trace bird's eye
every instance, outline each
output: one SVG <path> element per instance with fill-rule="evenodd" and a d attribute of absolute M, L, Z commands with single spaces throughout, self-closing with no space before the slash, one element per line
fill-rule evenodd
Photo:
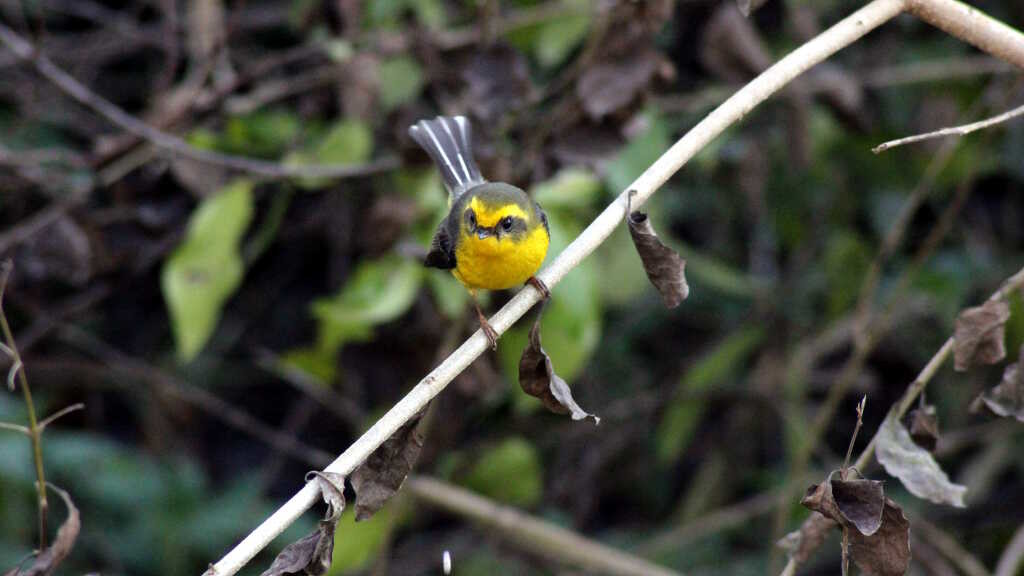
<path fill-rule="evenodd" d="M 465 218 L 468 226 L 470 230 L 475 230 L 477 223 L 475 213 L 472 209 L 468 209 L 465 214 Z"/>
<path fill-rule="evenodd" d="M 513 224 L 513 219 L 511 216 L 507 216 L 501 220 L 501 225 L 504 231 L 511 231 Z"/>

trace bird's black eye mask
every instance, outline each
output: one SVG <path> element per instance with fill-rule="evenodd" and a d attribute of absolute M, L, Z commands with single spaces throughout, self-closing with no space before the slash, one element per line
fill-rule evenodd
<path fill-rule="evenodd" d="M 492 227 L 485 227 L 479 226 L 477 220 L 475 212 L 471 207 L 464 212 L 465 228 L 469 234 L 475 235 L 480 239 L 484 239 L 490 236 L 493 236 L 500 240 L 504 237 L 520 237 L 526 232 L 527 228 L 526 222 L 523 218 L 515 216 L 505 216 Z"/>

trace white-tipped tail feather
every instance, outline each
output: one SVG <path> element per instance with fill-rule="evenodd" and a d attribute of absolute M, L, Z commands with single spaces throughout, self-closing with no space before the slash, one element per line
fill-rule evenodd
<path fill-rule="evenodd" d="M 421 120 L 409 128 L 409 134 L 430 156 L 438 167 L 445 184 L 453 199 L 472 187 L 486 182 L 475 163 L 472 154 L 472 132 L 468 120 L 463 116 L 451 117 L 440 116 L 432 120 Z"/>

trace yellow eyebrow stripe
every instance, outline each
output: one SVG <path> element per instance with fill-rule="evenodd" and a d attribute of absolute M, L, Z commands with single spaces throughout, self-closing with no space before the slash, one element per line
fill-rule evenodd
<path fill-rule="evenodd" d="M 489 228 L 494 226 L 503 218 L 507 216 L 518 217 L 528 221 L 528 214 L 516 204 L 509 204 L 498 207 L 495 209 L 488 209 L 486 205 L 476 197 L 470 200 L 470 208 L 474 210 L 478 225 L 482 227 Z"/>

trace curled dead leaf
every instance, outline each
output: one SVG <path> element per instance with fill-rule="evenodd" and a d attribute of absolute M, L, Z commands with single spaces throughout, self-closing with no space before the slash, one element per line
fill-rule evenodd
<path fill-rule="evenodd" d="M 839 470 L 834 470 L 824 482 L 810 487 L 800 504 L 844 526 L 852 527 L 862 534 L 867 535 L 873 534 L 881 527 L 883 507 L 885 498 L 882 482 L 858 478 L 844 480 L 840 477 Z"/>
<path fill-rule="evenodd" d="M 910 424 L 909 429 L 909 434 L 914 443 L 929 452 L 934 452 L 940 436 L 938 418 L 934 406 L 929 405 L 925 405 L 910 412 L 909 417 Z"/>
<path fill-rule="evenodd" d="M 668 308 L 674 308 L 687 298 L 689 289 L 685 276 L 685 260 L 673 250 L 662 243 L 655 232 L 647 215 L 639 211 L 631 212 L 631 199 L 636 191 L 630 190 L 627 195 L 627 220 L 631 237 L 649 280 L 661 294 L 663 301 Z"/>
<path fill-rule="evenodd" d="M 59 495 L 63 501 L 68 512 L 67 517 L 59 529 L 53 543 L 41 553 L 37 555 L 30 566 L 24 570 L 15 568 L 12 573 L 16 576 L 45 576 L 53 573 L 59 565 L 71 552 L 81 528 L 80 513 L 67 492 L 47 482 L 48 487 Z"/>
<path fill-rule="evenodd" d="M 332 563 L 335 528 L 345 506 L 344 489 L 344 475 L 330 472 L 311 471 L 306 476 L 307 482 L 315 478 L 321 491 L 321 495 L 327 505 L 325 516 L 319 523 L 317 528 L 304 537 L 288 545 L 279 553 L 270 566 L 261 576 L 282 576 L 290 574 L 302 574 L 312 576 L 317 576 L 328 573 Z"/>
<path fill-rule="evenodd" d="M 357 521 L 368 519 L 375 513 L 398 491 L 415 464 L 424 443 L 424 438 L 418 427 L 423 410 L 401 427 L 369 456 L 349 477 L 356 494 L 355 517 Z"/>
<path fill-rule="evenodd" d="M 824 531 L 833 526 L 847 528 L 851 557 L 863 573 L 874 576 L 900 576 L 907 571 L 909 564 L 909 524 L 900 507 L 890 499 L 885 498 L 881 482 L 859 478 L 842 480 L 835 470 L 824 482 L 810 487 L 801 504 L 820 514 L 821 520 L 813 523 L 805 530 L 792 534 L 782 543 L 792 549 L 791 556 L 799 562 L 807 559 L 810 553 L 824 538 Z"/>
<path fill-rule="evenodd" d="M 1005 417 L 1013 417 L 1024 423 L 1024 367 L 1024 347 L 1022 347 L 1017 363 L 1008 365 L 1005 369 L 1000 384 L 986 391 L 979 396 L 981 403 L 998 416 Z"/>
<path fill-rule="evenodd" d="M 287 546 L 281 551 L 267 570 L 263 572 L 260 576 L 282 576 L 292 574 L 302 574 L 312 576 L 317 576 L 327 573 L 330 568 L 332 560 L 336 521 L 321 520 L 317 528 L 305 537 Z"/>
<path fill-rule="evenodd" d="M 594 420 L 595 424 L 599 424 L 600 418 L 583 410 L 575 401 L 567 383 L 555 373 L 550 358 L 541 346 L 540 331 L 541 314 L 538 315 L 529 333 L 528 344 L 521 356 L 519 364 L 519 383 L 524 392 L 541 400 L 546 407 L 553 412 L 562 414 L 569 413 L 574 421 L 590 417 Z"/>
<path fill-rule="evenodd" d="M 910 559 L 909 536 L 909 523 L 902 510 L 893 500 L 886 498 L 884 504 L 881 525 L 878 531 L 868 537 L 854 530 L 849 531 L 850 553 L 853 560 L 863 574 L 870 576 L 901 576 L 907 572 Z"/>
<path fill-rule="evenodd" d="M 954 335 L 954 361 L 956 371 L 964 371 L 976 364 L 994 364 L 1002 360 L 1006 354 L 1004 341 L 1005 325 L 1010 315 L 1009 305 L 1003 300 L 990 300 L 981 306 L 969 308 L 962 311 L 956 319 Z"/>
<path fill-rule="evenodd" d="M 306 476 L 306 481 L 309 482 L 311 478 L 315 478 L 321 491 L 321 495 L 328 507 L 324 520 L 329 521 L 337 521 L 345 508 L 346 502 L 344 495 L 344 487 L 345 477 L 340 474 L 332 472 L 310 471 Z"/>
<path fill-rule="evenodd" d="M 878 441 L 873 453 L 889 474 L 899 479 L 912 495 L 940 504 L 949 504 L 961 508 L 965 507 L 964 496 L 968 487 L 949 482 L 949 478 L 929 452 L 920 446 L 914 444 L 909 432 L 893 411 L 880 426 L 877 437 Z"/>
<path fill-rule="evenodd" d="M 877 433 L 876 458 L 889 474 L 898 478 L 909 491 L 916 496 L 937 503 L 965 507 L 964 498 L 967 487 L 952 483 L 930 453 L 912 440 L 910 433 L 897 418 L 894 412 L 890 412 Z"/>

